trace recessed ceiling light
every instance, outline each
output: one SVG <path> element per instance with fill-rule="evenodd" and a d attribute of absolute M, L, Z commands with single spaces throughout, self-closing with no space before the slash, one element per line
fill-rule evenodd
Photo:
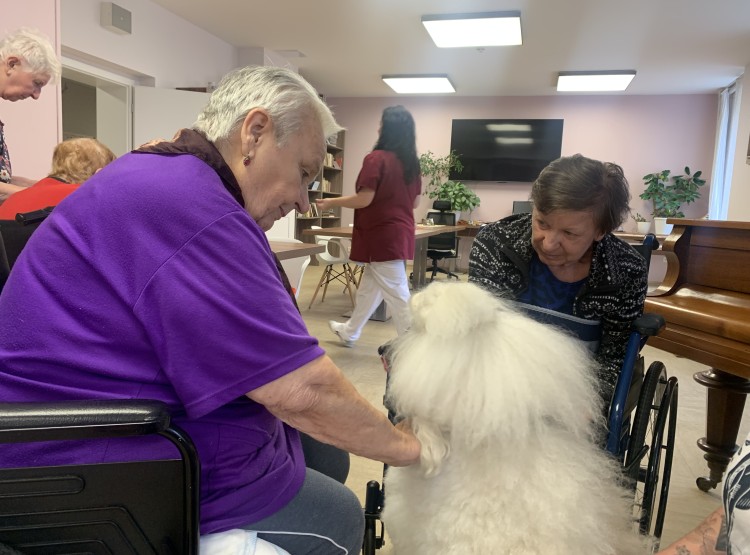
<path fill-rule="evenodd" d="M 510 12 L 490 12 L 471 14 L 461 14 L 427 15 L 422 17 L 422 22 L 435 43 L 439 47 L 474 47 L 522 45 L 520 17 L 520 12 L 516 11 Z"/>
<path fill-rule="evenodd" d="M 616 70 L 614 71 L 585 71 L 559 72 L 558 76 L 557 91 L 564 92 L 595 92 L 622 91 L 626 89 L 636 74 L 636 70 Z"/>
<path fill-rule="evenodd" d="M 454 93 L 455 89 L 446 75 L 383 75 L 382 80 L 395 91 L 400 94 L 421 94 L 444 93 Z"/>

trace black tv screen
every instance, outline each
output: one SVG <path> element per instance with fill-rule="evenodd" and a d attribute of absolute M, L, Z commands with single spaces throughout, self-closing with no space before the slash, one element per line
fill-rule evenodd
<path fill-rule="evenodd" d="M 563 119 L 453 119 L 450 149 L 458 154 L 463 167 L 461 172 L 451 171 L 449 178 L 453 180 L 472 181 L 513 182 L 533 182 L 545 166 L 561 156 Z"/>

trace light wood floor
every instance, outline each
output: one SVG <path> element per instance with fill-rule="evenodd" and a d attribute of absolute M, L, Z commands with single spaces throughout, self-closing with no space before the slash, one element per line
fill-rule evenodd
<path fill-rule="evenodd" d="M 679 381 L 678 427 L 670 491 L 662 543 L 663 548 L 690 530 L 720 504 L 720 490 L 703 493 L 695 485 L 696 477 L 707 475 L 703 453 L 696 445 L 696 440 L 704 435 L 705 423 L 705 390 L 692 379 L 694 373 L 706 369 L 702 365 L 647 346 L 644 351 L 647 364 L 655 360 L 663 360 L 670 376 L 677 376 Z M 396 335 L 392 322 L 369 322 L 360 339 L 353 348 L 343 348 L 327 327 L 328 320 L 345 321 L 343 314 L 351 310 L 351 303 L 342 286 L 337 285 L 330 288 L 324 302 L 320 301 L 320 294 L 310 310 L 308 306 L 323 267 L 310 265 L 306 271 L 300 293 L 299 304 L 304 319 L 312 335 L 318 337 L 321 345 L 365 397 L 381 409 L 386 376 L 377 354 L 377 347 Z M 364 501 L 365 485 L 370 480 L 382 480 L 383 464 L 358 457 L 352 457 L 352 466 L 347 485 Z M 744 438 L 750 429 L 750 417 L 747 410 L 740 431 L 740 438 Z M 378 554 L 387 555 L 393 553 L 389 544 Z"/>

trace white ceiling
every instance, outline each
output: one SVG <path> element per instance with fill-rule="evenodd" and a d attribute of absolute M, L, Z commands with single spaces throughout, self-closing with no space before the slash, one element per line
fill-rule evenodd
<path fill-rule="evenodd" d="M 447 73 L 460 96 L 510 96 L 555 95 L 557 71 L 635 69 L 638 73 L 625 94 L 689 94 L 713 92 L 732 83 L 750 62 L 750 0 L 282 0 L 152 0 L 163 7 L 237 47 L 261 47 L 275 51 L 298 50 L 306 57 L 292 59 L 302 73 L 320 92 L 330 97 L 397 96 L 379 79 L 382 74 Z M 519 10 L 522 16 L 523 46 L 476 49 L 438 49 L 420 22 L 423 14 L 468 13 Z"/>

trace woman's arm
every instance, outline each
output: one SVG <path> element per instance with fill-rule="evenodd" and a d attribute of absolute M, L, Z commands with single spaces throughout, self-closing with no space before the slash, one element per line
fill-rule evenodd
<path fill-rule="evenodd" d="M 394 427 L 384 414 L 369 403 L 344 376 L 329 357 L 322 356 L 290 373 L 246 394 L 250 399 L 263 405 L 273 414 L 291 426 L 319 440 L 358 455 L 377 460 L 393 466 L 403 466 L 418 462 L 420 453 L 420 444 L 407 427 Z"/>
<path fill-rule="evenodd" d="M 366 207 L 370 205 L 375 195 L 375 191 L 371 189 L 362 189 L 354 195 L 339 197 L 317 199 L 316 204 L 322 211 L 335 206 L 354 209 L 358 209 Z"/>
<path fill-rule="evenodd" d="M 5 200 L 9 196 L 14 193 L 25 189 L 25 187 L 17 185 L 10 183 L 0 182 L 0 200 Z"/>
<path fill-rule="evenodd" d="M 21 189 L 29 187 L 35 184 L 38 181 L 24 177 L 18 176 L 13 176 L 11 179 L 11 184 L 16 186 Z"/>
<path fill-rule="evenodd" d="M 724 509 L 720 507 L 691 532 L 682 538 L 672 544 L 664 550 L 660 551 L 657 555 L 718 555 L 727 553 L 726 542 L 722 536 L 726 533 L 723 525 L 724 519 Z"/>

